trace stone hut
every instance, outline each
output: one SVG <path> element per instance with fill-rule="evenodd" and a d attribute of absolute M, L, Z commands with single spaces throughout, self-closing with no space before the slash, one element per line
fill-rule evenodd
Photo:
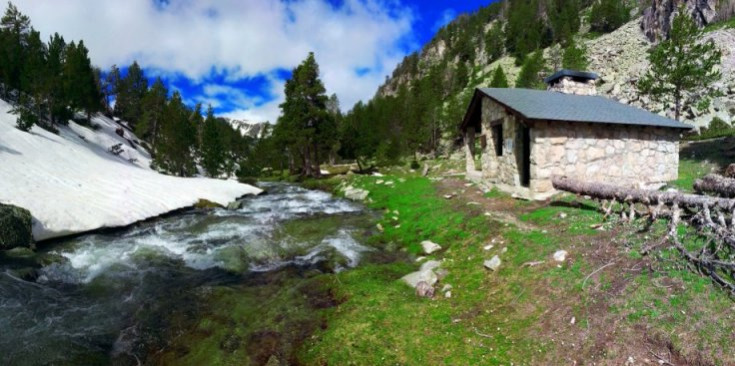
<path fill-rule="evenodd" d="M 548 90 L 489 88 L 477 88 L 461 126 L 465 142 L 467 178 L 491 185 L 525 198 L 544 199 L 555 193 L 551 181 L 551 176 L 558 175 L 587 180 L 614 183 L 629 186 L 647 187 L 678 179 L 679 143 L 681 133 L 692 128 L 688 125 L 596 95 L 595 81 L 598 75 L 591 73 L 562 70 L 546 79 Z"/>

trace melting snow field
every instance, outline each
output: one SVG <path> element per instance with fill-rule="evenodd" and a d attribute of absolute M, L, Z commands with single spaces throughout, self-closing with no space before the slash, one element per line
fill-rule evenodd
<path fill-rule="evenodd" d="M 138 140 L 126 129 L 125 138 L 118 136 L 115 131 L 119 126 L 116 122 L 103 116 L 94 117 L 92 122 L 100 127 L 96 130 L 70 122 L 68 127 L 61 127 L 58 136 L 36 126 L 28 133 L 16 129 L 16 116 L 9 113 L 12 106 L 0 99 L 0 202 L 29 209 L 34 218 L 33 234 L 37 241 L 108 227 L 124 226 L 195 204 L 201 198 L 224 205 L 242 196 L 262 192 L 258 188 L 237 182 L 202 178 L 179 178 L 160 174 L 149 168 L 151 156 L 140 146 L 133 147 L 129 140 Z M 107 150 L 119 143 L 124 151 L 117 157 Z"/>

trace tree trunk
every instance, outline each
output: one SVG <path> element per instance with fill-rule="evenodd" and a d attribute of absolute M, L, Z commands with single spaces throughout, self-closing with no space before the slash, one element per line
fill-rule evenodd
<path fill-rule="evenodd" d="M 678 122 L 680 119 L 681 101 L 681 97 L 680 93 L 677 88 L 674 95 L 675 103 L 675 118 Z"/>
<path fill-rule="evenodd" d="M 315 178 L 319 178 L 321 177 L 321 173 L 319 157 L 319 150 L 318 143 L 315 142 L 313 148 L 314 152 L 314 156 L 313 163 L 314 164 L 313 173 Z"/>
<path fill-rule="evenodd" d="M 594 182 L 586 182 L 579 180 L 565 177 L 553 176 L 552 183 L 555 189 L 583 195 L 587 195 L 597 199 L 616 200 L 619 202 L 640 203 L 648 205 L 661 203 L 667 205 L 671 205 L 677 202 L 680 206 L 699 207 L 717 207 L 722 209 L 731 210 L 735 207 L 735 199 L 722 198 L 676 192 L 664 192 L 655 190 L 633 189 L 604 183 Z"/>
<path fill-rule="evenodd" d="M 707 192 L 716 194 L 722 197 L 735 198 L 735 179 L 731 178 L 727 178 L 716 174 L 710 174 L 701 179 L 697 179 L 694 184 L 694 189 L 699 193 Z"/>
<path fill-rule="evenodd" d="M 312 172 L 311 153 L 310 148 L 310 144 L 306 143 L 303 149 L 303 168 L 304 170 L 303 175 L 307 177 L 311 177 L 313 173 Z"/>

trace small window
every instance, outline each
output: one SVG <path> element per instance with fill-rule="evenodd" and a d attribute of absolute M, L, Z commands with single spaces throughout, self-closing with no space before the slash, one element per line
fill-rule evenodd
<path fill-rule="evenodd" d="M 496 156 L 503 156 L 503 127 L 501 123 L 492 127 L 492 133 L 495 150 Z"/>
<path fill-rule="evenodd" d="M 485 135 L 482 135 L 480 138 L 480 145 L 482 150 L 485 150 L 487 147 L 487 139 Z"/>

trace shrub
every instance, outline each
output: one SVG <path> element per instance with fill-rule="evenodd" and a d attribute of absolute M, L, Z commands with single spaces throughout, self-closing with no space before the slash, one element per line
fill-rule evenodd
<path fill-rule="evenodd" d="M 592 32 L 607 33 L 612 32 L 630 20 L 630 10 L 623 0 L 602 0 L 601 1 L 592 6 L 589 19 Z"/>

